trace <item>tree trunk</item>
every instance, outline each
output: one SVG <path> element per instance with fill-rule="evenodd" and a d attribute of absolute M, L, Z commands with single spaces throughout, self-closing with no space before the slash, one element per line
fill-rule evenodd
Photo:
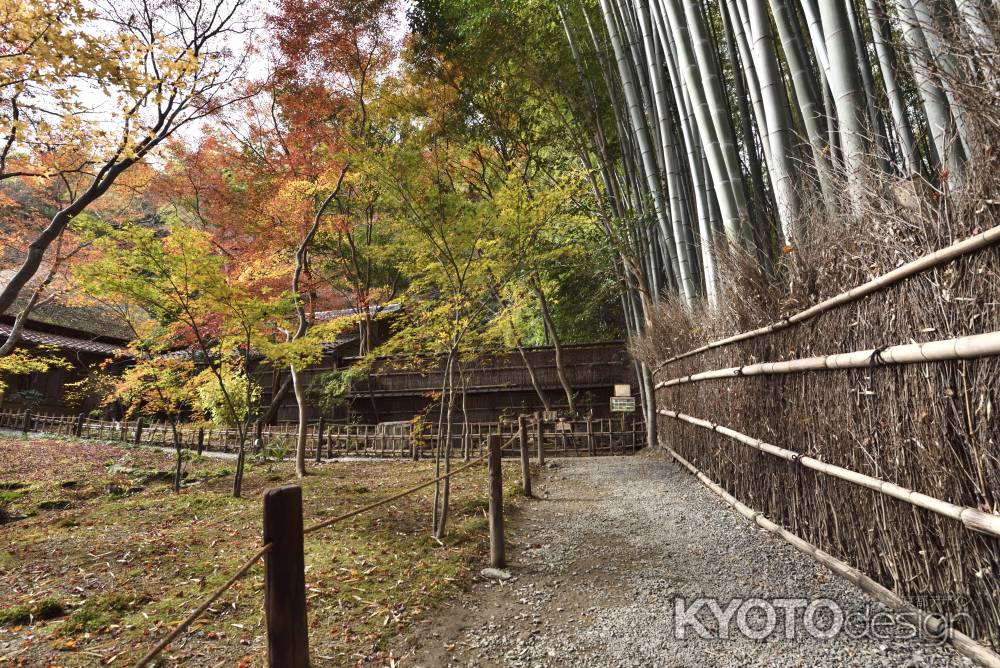
<path fill-rule="evenodd" d="M 245 450 L 246 430 L 238 427 L 238 435 L 239 439 L 236 468 L 233 486 L 233 496 L 236 498 L 241 498 L 243 475 L 244 477 L 245 459 Z"/>
<path fill-rule="evenodd" d="M 307 425 L 307 407 L 304 387 L 299 374 L 294 365 L 290 365 L 290 370 L 298 411 L 297 437 L 295 458 L 296 476 L 301 477 L 306 475 L 305 461 L 306 457 Z"/>
<path fill-rule="evenodd" d="M 573 394 L 565 369 L 562 353 L 562 346 L 548 307 L 548 303 L 545 294 L 536 280 L 532 277 L 531 286 L 539 300 L 544 324 L 550 336 L 554 349 L 557 374 L 567 399 L 568 413 L 575 413 L 575 405 Z"/>
<path fill-rule="evenodd" d="M 175 416 L 171 420 L 172 435 L 176 454 L 176 460 L 173 489 L 175 494 L 179 494 L 181 486 L 182 470 L 182 449 L 180 436 L 177 427 L 177 421 Z"/>

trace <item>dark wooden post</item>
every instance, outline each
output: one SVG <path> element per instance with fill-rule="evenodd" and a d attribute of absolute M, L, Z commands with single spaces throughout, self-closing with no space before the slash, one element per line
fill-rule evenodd
<path fill-rule="evenodd" d="M 29 408 L 24 411 L 22 429 L 24 435 L 26 436 L 31 429 L 33 420 L 32 416 L 32 412 Z"/>
<path fill-rule="evenodd" d="M 317 463 L 321 462 L 326 428 L 325 417 L 321 416 L 319 420 L 317 439 L 316 462 Z"/>
<path fill-rule="evenodd" d="M 305 585 L 304 578 L 304 543 L 301 487 L 296 486 L 285 486 L 265 491 L 263 503 L 263 541 L 273 545 L 265 556 L 265 608 L 268 642 L 268 668 L 308 668 L 309 664 Z"/>
<path fill-rule="evenodd" d="M 141 416 L 136 421 L 134 436 L 134 444 L 139 445 L 141 442 L 143 428 Z"/>
<path fill-rule="evenodd" d="M 620 445 L 622 454 L 625 454 L 626 442 L 625 434 L 626 418 L 624 412 L 620 414 Z"/>
<path fill-rule="evenodd" d="M 630 423 L 630 440 L 630 444 L 631 454 L 635 455 L 636 449 L 636 422 L 635 415 L 632 413 Z"/>
<path fill-rule="evenodd" d="M 205 432 L 203 427 L 199 427 L 197 434 L 197 452 L 199 456 L 203 454 L 204 444 Z"/>
<path fill-rule="evenodd" d="M 77 438 L 81 438 L 86 414 L 82 413 L 77 416 L 76 422 L 74 426 L 74 434 Z"/>
<path fill-rule="evenodd" d="M 503 520 L 503 489 L 501 451 L 502 441 L 499 436 L 493 435 L 489 437 L 488 467 L 489 475 L 489 525 L 490 547 L 490 562 L 492 567 L 501 568 L 506 565 Z"/>
<path fill-rule="evenodd" d="M 590 456 L 594 456 L 595 452 L 593 421 L 591 414 L 586 417 L 586 425 L 587 441 L 588 453 Z"/>
<path fill-rule="evenodd" d="M 520 449 L 520 455 L 522 479 L 522 491 L 525 497 L 532 497 L 528 444 L 527 421 L 525 415 L 519 415 L 518 420 L 518 434 Z"/>
<path fill-rule="evenodd" d="M 537 412 L 535 413 L 536 425 L 536 431 L 537 459 L 539 464 L 544 464 L 545 460 L 544 455 L 544 438 L 542 414 Z"/>

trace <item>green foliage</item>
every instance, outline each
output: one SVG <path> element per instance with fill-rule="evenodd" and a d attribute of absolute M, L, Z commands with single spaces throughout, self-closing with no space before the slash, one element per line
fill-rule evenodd
<path fill-rule="evenodd" d="M 6 390 L 8 385 L 5 379 L 10 376 L 20 376 L 35 373 L 44 373 L 54 368 L 72 369 L 72 365 L 60 355 L 56 348 L 49 346 L 39 346 L 33 349 L 17 348 L 7 355 L 0 358 L 0 395 Z M 25 399 L 30 399 L 30 395 L 21 392 Z"/>
<path fill-rule="evenodd" d="M 344 404 L 345 397 L 353 382 L 363 379 L 370 373 L 372 359 L 369 357 L 344 368 L 317 374 L 310 383 L 307 389 L 307 396 L 324 412 L 328 412 L 335 408 Z"/>
<path fill-rule="evenodd" d="M 104 400 L 115 391 L 116 377 L 99 367 L 90 369 L 83 378 L 77 381 L 66 383 L 63 387 L 63 400 L 68 408 L 79 408 L 83 406 L 91 399 Z"/>
<path fill-rule="evenodd" d="M 249 420 L 260 398 L 260 387 L 240 370 L 225 366 L 221 371 L 222 383 L 220 384 L 216 376 L 208 371 L 201 372 L 194 381 L 195 400 L 194 405 L 205 413 L 213 423 L 222 426 L 241 424 Z"/>

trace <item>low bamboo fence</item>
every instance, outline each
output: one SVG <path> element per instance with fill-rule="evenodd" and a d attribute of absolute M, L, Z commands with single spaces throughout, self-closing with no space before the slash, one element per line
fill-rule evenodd
<path fill-rule="evenodd" d="M 409 423 L 341 424 L 320 420 L 308 423 L 306 429 L 306 456 L 312 459 L 355 457 L 398 459 L 431 456 L 444 436 L 438 436 L 437 424 L 414 427 Z M 644 445 L 644 422 L 631 417 L 625 418 L 539 420 L 530 417 L 528 442 L 534 453 L 541 438 L 543 455 L 554 457 L 632 455 Z M 0 411 L 0 429 L 165 447 L 175 447 L 172 423 L 142 418 L 127 420 L 102 420 L 83 415 L 61 415 L 46 413 Z M 518 430 L 518 420 L 453 425 L 450 440 L 451 450 L 469 459 L 485 454 L 491 436 L 500 436 L 504 442 L 503 457 L 519 457 L 516 437 Z M 231 453 L 239 452 L 239 434 L 237 430 L 208 424 L 178 423 L 177 430 L 181 447 L 189 450 Z M 245 445 L 248 450 L 279 458 L 295 451 L 298 424 L 289 422 L 263 427 L 259 432 L 251 428 Z"/>

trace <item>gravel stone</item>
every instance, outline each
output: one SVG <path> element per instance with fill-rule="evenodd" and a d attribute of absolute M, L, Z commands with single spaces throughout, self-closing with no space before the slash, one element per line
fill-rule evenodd
<path fill-rule="evenodd" d="M 483 580 L 456 602 L 439 610 L 397 650 L 410 666 L 505 666 L 511 668 L 577 667 L 582 668 L 732 668 L 776 666 L 949 668 L 974 665 L 946 645 L 911 634 L 885 607 L 783 541 L 745 521 L 696 480 L 658 453 L 627 457 L 564 459 L 556 463 L 561 475 L 540 477 L 536 496 L 508 523 L 510 581 Z M 800 608 L 788 639 L 784 609 L 780 609 L 774 632 L 759 640 L 736 632 L 736 603 L 751 599 L 830 599 L 847 618 L 879 614 L 890 621 L 890 632 L 877 639 L 842 632 L 831 638 L 815 638 L 806 633 Z M 674 618 L 678 597 L 687 600 L 709 596 L 724 610 L 734 601 L 728 637 L 718 637 L 722 628 L 704 608 L 698 618 L 713 637 L 701 638 L 689 627 L 683 639 L 676 636 Z M 759 608 L 744 615 L 752 629 L 763 627 L 769 619 Z M 817 607 L 817 626 L 829 629 L 829 611 Z"/>

